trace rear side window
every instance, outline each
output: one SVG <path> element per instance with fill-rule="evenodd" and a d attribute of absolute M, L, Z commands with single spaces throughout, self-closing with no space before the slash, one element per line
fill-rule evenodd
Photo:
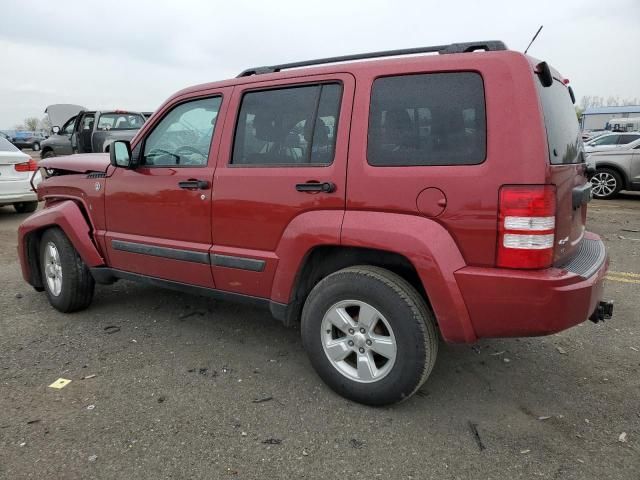
<path fill-rule="evenodd" d="M 556 79 L 550 87 L 544 87 L 538 79 L 536 83 L 543 109 L 548 145 L 550 164 L 570 164 L 583 162 L 582 143 L 576 112 L 567 87 Z M 598 143 L 601 145 L 606 143 Z"/>
<path fill-rule="evenodd" d="M 0 152 L 16 152 L 20 151 L 20 150 L 7 140 L 3 137 L 0 137 Z"/>
<path fill-rule="evenodd" d="M 483 81 L 479 74 L 471 72 L 440 73 L 386 77 L 375 80 L 372 89 L 369 124 L 367 157 L 370 165 L 377 166 L 469 165 L 482 163 L 486 156 L 486 120 Z"/>
<path fill-rule="evenodd" d="M 236 129 L 232 161 L 236 165 L 327 165 L 332 163 L 334 154 L 337 123 L 342 87 L 338 84 L 322 84 L 252 92 L 247 93 L 243 97 Z"/>
<path fill-rule="evenodd" d="M 621 135 L 618 144 L 627 144 L 632 142 L 640 138 L 640 135 Z"/>

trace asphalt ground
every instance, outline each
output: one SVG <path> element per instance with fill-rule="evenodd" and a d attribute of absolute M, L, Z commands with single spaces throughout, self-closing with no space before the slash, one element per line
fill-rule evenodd
<path fill-rule="evenodd" d="M 98 286 L 90 309 L 66 316 L 50 307 L 44 294 L 36 292 L 23 282 L 16 256 L 16 228 L 25 217 L 9 207 L 0 208 L 0 275 L 4 284 L 0 292 L 0 479 L 216 479 L 343 478 L 533 479 L 640 479 L 640 196 L 628 194 L 612 201 L 593 201 L 589 207 L 589 228 L 604 237 L 612 261 L 605 297 L 615 300 L 615 317 L 603 324 L 586 323 L 556 335 L 540 338 L 484 340 L 474 345 L 442 345 L 434 372 L 417 395 L 400 405 L 374 409 L 342 399 L 327 388 L 315 374 L 301 346 L 298 329 L 284 328 L 265 311 L 121 281 L 112 286 Z M 63 389 L 49 388 L 59 377 L 71 380 Z"/>

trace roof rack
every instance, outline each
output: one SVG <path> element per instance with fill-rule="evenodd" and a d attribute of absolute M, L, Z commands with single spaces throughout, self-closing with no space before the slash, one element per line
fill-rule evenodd
<path fill-rule="evenodd" d="M 238 77 L 243 77 L 278 72 L 282 70 L 317 65 L 374 58 L 430 53 L 449 54 L 473 52 L 478 50 L 493 51 L 507 50 L 505 43 L 501 41 L 492 40 L 490 41 L 480 41 L 474 42 L 454 43 L 447 45 L 443 45 L 382 51 L 350 55 L 324 58 L 269 66 L 256 67 L 247 69 L 241 72 Z"/>

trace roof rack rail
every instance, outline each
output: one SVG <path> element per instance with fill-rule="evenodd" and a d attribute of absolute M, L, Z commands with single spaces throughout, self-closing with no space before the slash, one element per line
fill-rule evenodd
<path fill-rule="evenodd" d="M 391 50 L 324 58 L 269 66 L 256 67 L 247 69 L 241 72 L 238 77 L 243 77 L 278 72 L 282 70 L 317 65 L 367 59 L 375 58 L 428 53 L 450 54 L 471 52 L 479 50 L 492 51 L 507 50 L 505 43 L 501 41 L 492 40 L 490 41 L 484 41 L 457 43 L 452 44 L 404 49 Z"/>

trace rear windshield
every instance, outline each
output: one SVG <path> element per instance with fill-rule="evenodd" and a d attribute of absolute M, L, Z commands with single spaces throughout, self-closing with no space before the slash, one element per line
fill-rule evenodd
<path fill-rule="evenodd" d="M 543 87 L 538 78 L 536 83 L 542 104 L 548 143 L 550 164 L 565 164 L 582 163 L 584 159 L 582 142 L 576 113 L 567 87 L 556 79 L 550 87 Z"/>
<path fill-rule="evenodd" d="M 13 152 L 20 151 L 20 150 L 7 140 L 5 138 L 1 137 L 0 138 L 0 152 Z"/>

